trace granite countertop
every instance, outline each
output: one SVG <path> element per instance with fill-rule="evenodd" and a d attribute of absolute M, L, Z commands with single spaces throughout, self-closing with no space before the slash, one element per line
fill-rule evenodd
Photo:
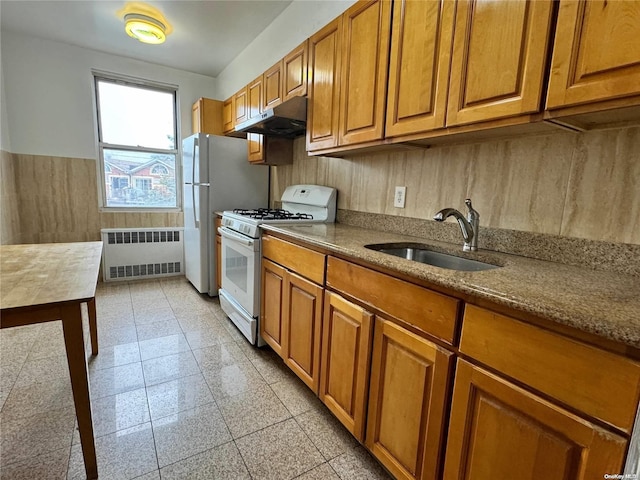
<path fill-rule="evenodd" d="M 640 349 L 640 279 L 634 276 L 583 268 L 490 251 L 462 252 L 462 241 L 457 245 L 398 234 L 377 231 L 337 223 L 333 224 L 281 225 L 260 225 L 264 230 L 279 233 L 338 254 L 346 255 L 444 287 L 538 316 Z M 455 271 L 423 264 L 365 248 L 364 245 L 387 242 L 404 243 L 412 242 L 426 244 L 435 250 L 503 266 L 497 269 L 475 272 Z"/>

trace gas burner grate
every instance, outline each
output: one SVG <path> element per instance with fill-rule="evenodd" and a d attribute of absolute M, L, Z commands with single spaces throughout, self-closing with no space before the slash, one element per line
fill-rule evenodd
<path fill-rule="evenodd" d="M 263 220 L 312 220 L 314 215 L 302 213 L 295 213 L 282 209 L 259 208 L 257 209 L 234 209 L 233 212 L 237 214 L 251 218 Z"/>

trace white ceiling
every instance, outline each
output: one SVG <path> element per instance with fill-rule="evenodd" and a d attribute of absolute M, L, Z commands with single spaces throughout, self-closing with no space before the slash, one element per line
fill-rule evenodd
<path fill-rule="evenodd" d="M 124 23 L 118 13 L 128 2 L 116 0 L 35 1 L 27 0 L 0 0 L 0 20 L 2 30 L 17 32 L 166 66 L 215 77 L 262 31 L 290 4 L 292 0 L 205 0 L 149 1 L 145 2 L 160 10 L 174 29 L 163 45 L 145 45 L 129 37 L 124 30 Z"/>

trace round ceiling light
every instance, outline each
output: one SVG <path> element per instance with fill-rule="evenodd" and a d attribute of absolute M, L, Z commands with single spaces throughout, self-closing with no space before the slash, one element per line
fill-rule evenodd
<path fill-rule="evenodd" d="M 152 17 L 143 14 L 133 13 L 129 13 L 124 16 L 125 26 L 125 30 L 128 35 L 144 43 L 153 44 L 162 44 L 166 39 L 166 26 L 158 20 Z"/>

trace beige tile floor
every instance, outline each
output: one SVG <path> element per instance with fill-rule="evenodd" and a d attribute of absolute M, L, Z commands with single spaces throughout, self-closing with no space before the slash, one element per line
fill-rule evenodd
<path fill-rule="evenodd" d="M 99 285 L 96 299 L 98 315 L 100 354 L 88 360 L 96 446 L 100 479 L 307 479 L 386 479 L 391 478 L 270 349 L 257 349 L 249 345 L 221 311 L 218 301 L 198 294 L 182 276 L 166 280 Z M 84 479 L 84 470 L 60 322 L 0 330 L 0 479 Z"/>

